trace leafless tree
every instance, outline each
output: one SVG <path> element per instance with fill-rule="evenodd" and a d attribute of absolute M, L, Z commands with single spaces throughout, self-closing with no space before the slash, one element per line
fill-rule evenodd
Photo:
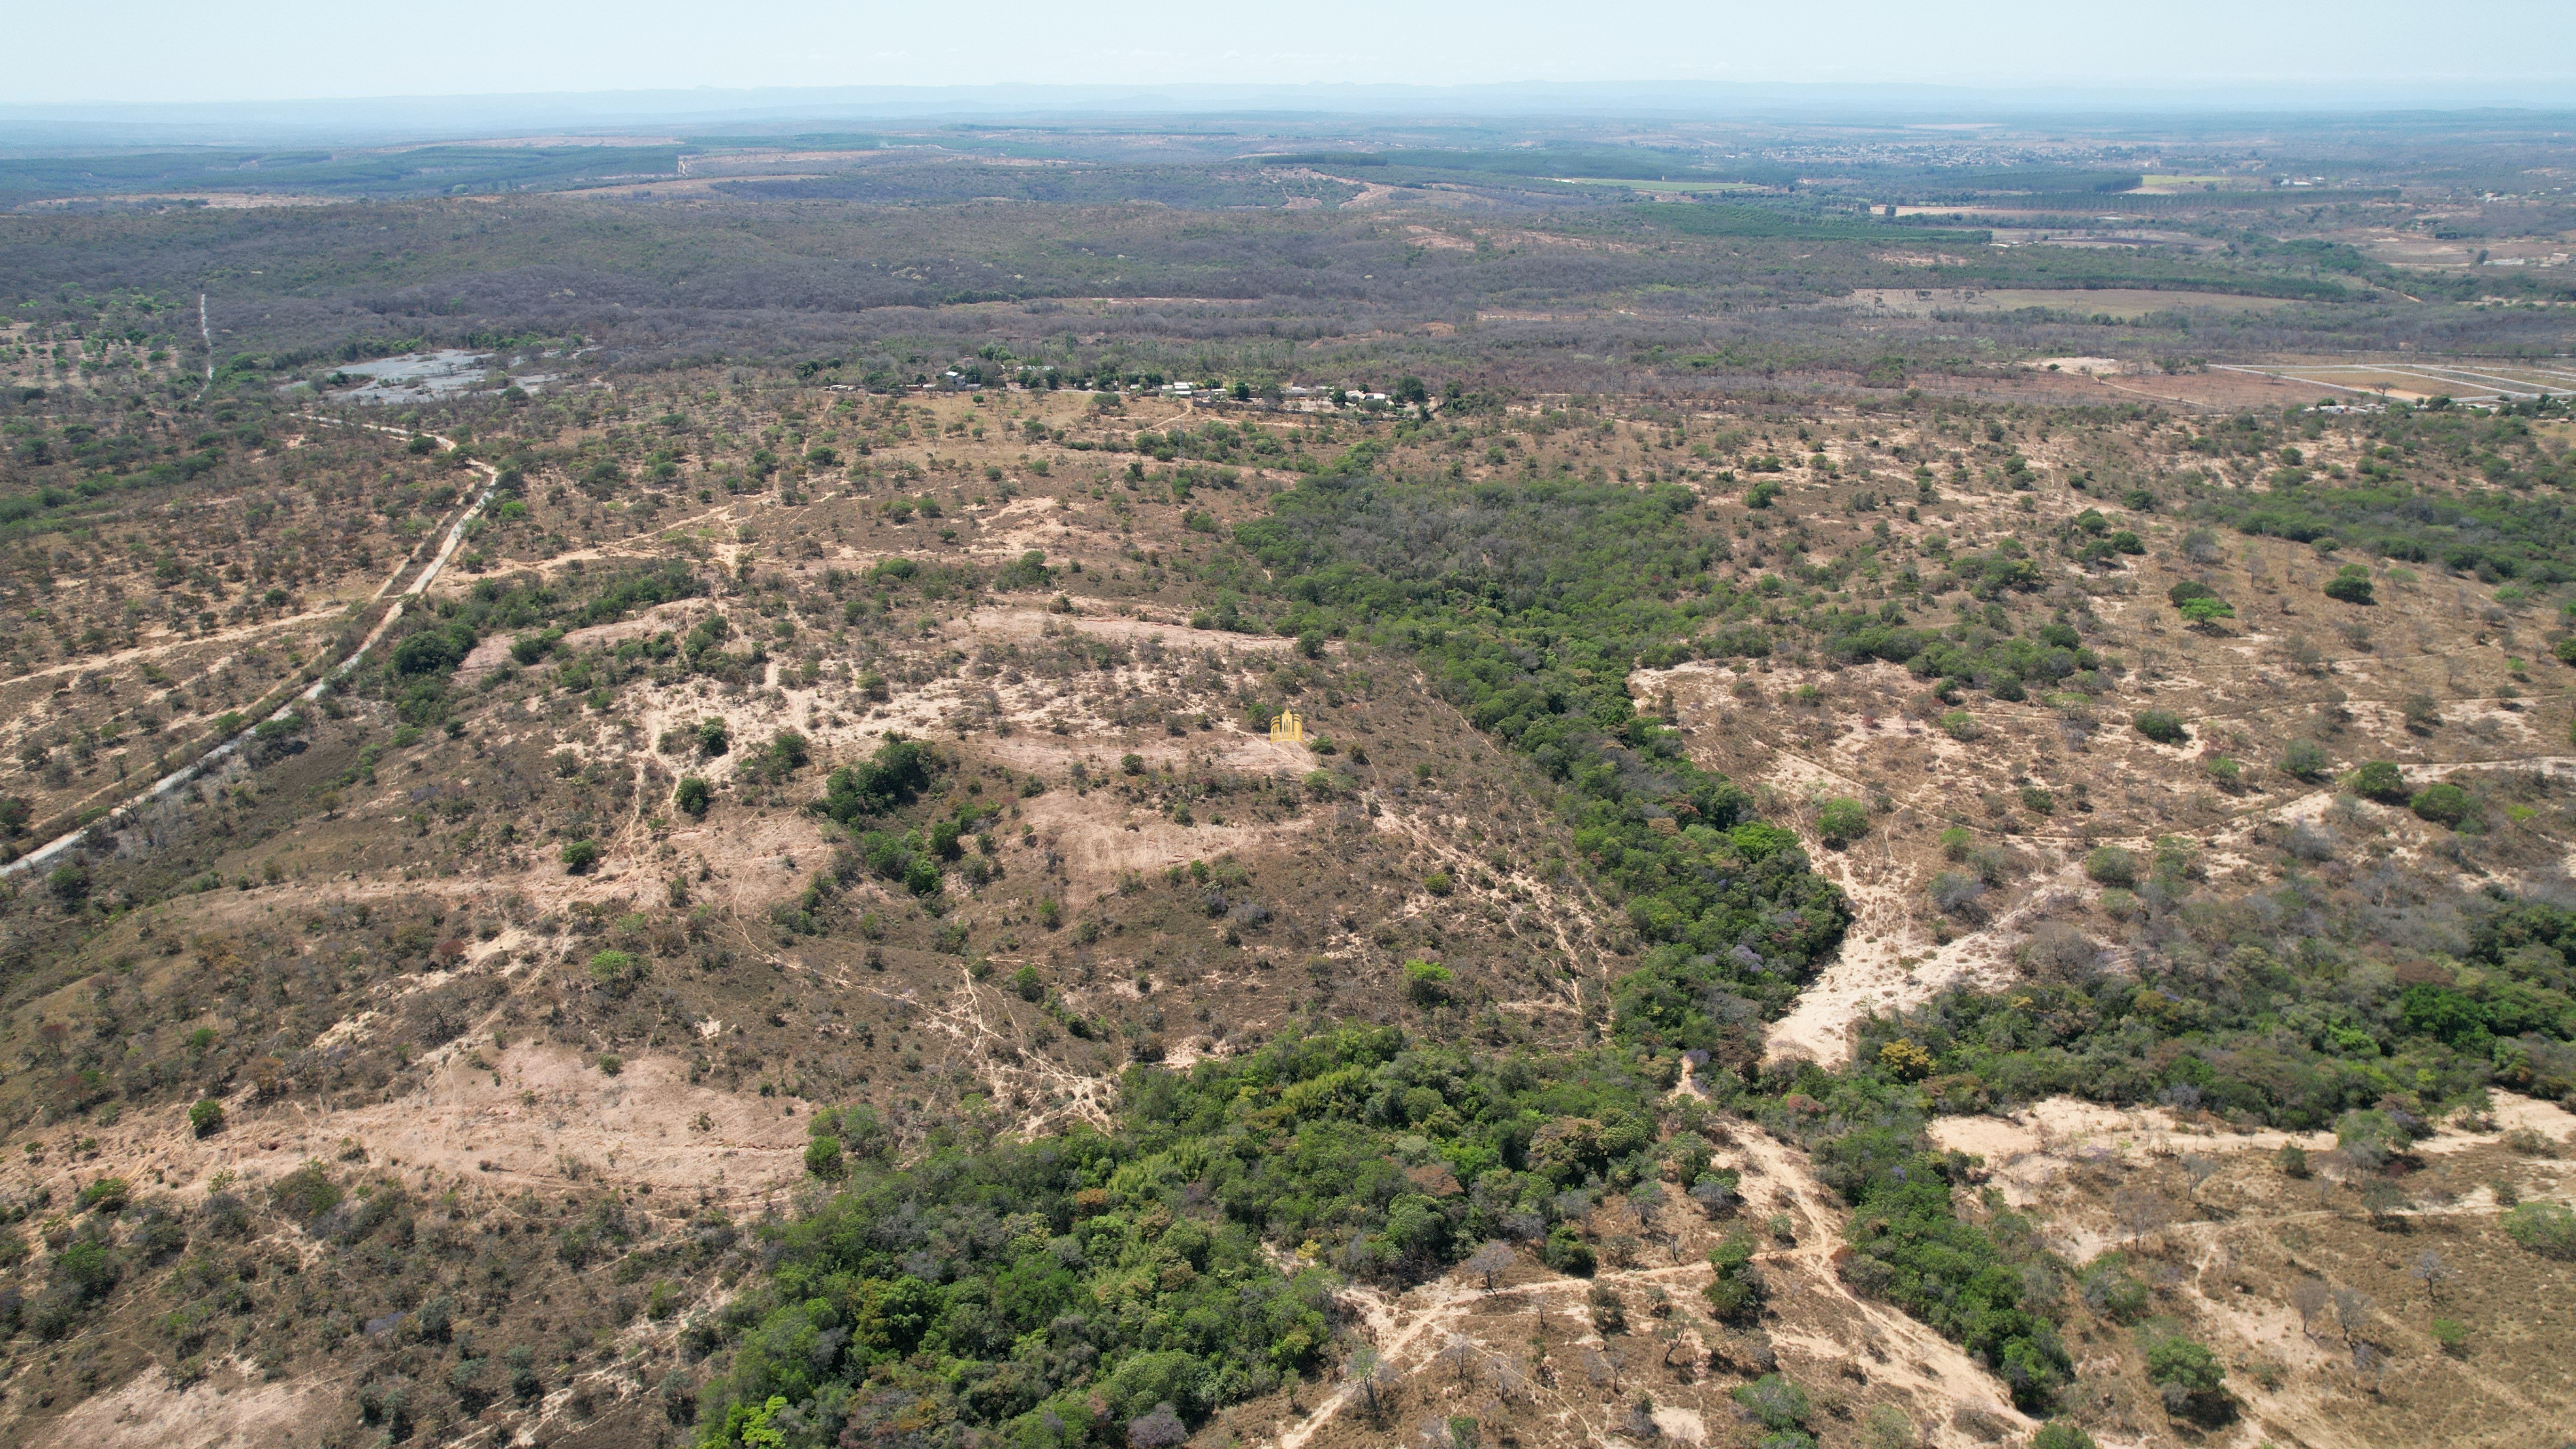
<path fill-rule="evenodd" d="M 2300 1279 L 2292 1288 L 2291 1301 L 2301 1317 L 2303 1331 L 2311 1331 L 2314 1318 L 2326 1309 L 2332 1299 L 2331 1291 L 2323 1279 L 2311 1276 Z"/>
<path fill-rule="evenodd" d="M 1502 1241 L 1489 1241 L 1481 1246 L 1467 1262 L 1466 1267 L 1481 1278 L 1485 1290 L 1490 1292 L 1495 1289 L 1501 1276 L 1511 1267 L 1515 1256 L 1510 1246 Z"/>
<path fill-rule="evenodd" d="M 2368 1321 L 2374 1307 L 2373 1300 L 2366 1294 L 2356 1289 L 2343 1288 L 2334 1290 L 2333 1299 L 2339 1325 L 2347 1342 L 2356 1340 Z"/>
<path fill-rule="evenodd" d="M 2216 1172 L 2220 1164 L 2215 1159 L 2195 1154 L 2186 1154 L 2181 1159 L 2181 1164 L 2190 1181 L 2189 1193 L 2195 1195 L 2208 1178 Z"/>
<path fill-rule="evenodd" d="M 1382 1414 L 1385 1402 L 1401 1384 L 1401 1374 L 1393 1365 L 1386 1362 L 1374 1347 L 1363 1346 L 1354 1352 L 1345 1367 L 1345 1378 L 1362 1396 L 1369 1414 L 1374 1418 Z"/>
<path fill-rule="evenodd" d="M 1132 1446 L 1146 1446 L 1150 1449 L 1165 1449 L 1185 1443 L 1189 1436 L 1187 1428 L 1178 1417 L 1173 1403 L 1159 1403 L 1147 1414 L 1129 1422 L 1126 1430 L 1128 1443 Z"/>
<path fill-rule="evenodd" d="M 1584 1351 L 1584 1364 L 1587 1377 L 1594 1386 L 1607 1388 L 1614 1392 L 1619 1388 L 1621 1371 L 1624 1367 L 1624 1358 L 1616 1349 L 1596 1349 L 1587 1347 Z"/>
<path fill-rule="evenodd" d="M 1438 1364 L 1452 1373 L 1458 1383 L 1463 1386 L 1474 1371 L 1483 1355 L 1477 1344 L 1467 1335 L 1452 1333 L 1447 1338 L 1442 1349 L 1435 1359 Z"/>
<path fill-rule="evenodd" d="M 2123 1189 L 2114 1197 L 2113 1210 L 2127 1235 L 2133 1241 L 2158 1230 L 2172 1222 L 2175 1216 L 2175 1205 L 2160 1193 L 2144 1188 Z"/>
<path fill-rule="evenodd" d="M 2455 1273 L 2436 1250 L 2427 1247 L 2414 1261 L 2410 1267 L 2410 1275 L 2423 1284 L 2429 1298 L 2437 1302 L 2440 1289 L 2455 1277 Z"/>

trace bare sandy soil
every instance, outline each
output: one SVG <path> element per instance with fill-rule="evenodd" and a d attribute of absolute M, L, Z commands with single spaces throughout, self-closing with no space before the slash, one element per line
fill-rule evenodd
<path fill-rule="evenodd" d="M 684 1061 L 672 1055 L 643 1055 L 610 1076 L 591 1058 L 534 1042 L 500 1049 L 479 1033 L 445 1047 L 424 1088 L 397 1101 L 349 1110 L 319 1108 L 305 1100 L 263 1105 L 246 1092 L 232 1102 L 226 1129 L 201 1139 L 188 1132 L 181 1109 L 138 1114 L 95 1133 L 96 1151 L 0 1159 L 0 1189 L 19 1194 L 48 1185 L 62 1201 L 99 1176 L 119 1176 L 183 1196 L 201 1195 L 218 1171 L 250 1187 L 315 1159 L 334 1162 L 353 1146 L 431 1191 L 566 1185 L 612 1170 L 616 1178 L 672 1195 L 673 1209 L 703 1193 L 736 1203 L 764 1203 L 800 1176 L 806 1124 L 768 1099 L 691 1085 Z M 700 1035 L 720 1035 L 724 1023 L 700 1023 Z"/>
<path fill-rule="evenodd" d="M 80 1404 L 21 1443 L 33 1449 L 255 1449 L 294 1442 L 296 1431 L 308 1421 L 330 1416 L 347 1388 L 344 1383 L 312 1378 L 275 1382 L 260 1382 L 252 1366 L 233 1361 L 184 1389 L 171 1387 L 166 1375 L 151 1370 Z"/>

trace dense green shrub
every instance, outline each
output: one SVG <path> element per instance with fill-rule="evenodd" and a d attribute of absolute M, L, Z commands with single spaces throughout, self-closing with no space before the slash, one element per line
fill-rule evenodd
<path fill-rule="evenodd" d="M 1826 801 L 1819 811 L 1817 825 L 1819 834 L 1826 844 L 1839 848 L 1849 844 L 1867 833 L 1870 824 L 1867 810 L 1858 800 L 1837 798 Z"/>
<path fill-rule="evenodd" d="M 2343 567 L 2323 585 L 2322 591 L 2327 597 L 2358 605 L 2371 605 L 2375 603 L 2373 584 L 2367 566 L 2352 563 Z"/>
<path fill-rule="evenodd" d="M 344 1193 L 329 1177 L 325 1168 L 317 1161 L 308 1161 L 297 1169 L 282 1176 L 269 1186 L 269 1195 L 272 1206 L 281 1214 L 300 1221 L 310 1221 L 338 1205 L 343 1200 Z"/>
<path fill-rule="evenodd" d="M 812 1176 L 829 1181 L 837 1180 L 843 1176 L 845 1167 L 842 1145 L 838 1139 L 830 1136 L 816 1136 L 810 1140 L 804 1155 L 805 1170 Z"/>
<path fill-rule="evenodd" d="M 2407 803 L 2412 813 L 2427 821 L 2456 829 L 2470 816 L 2475 804 L 2473 797 L 2463 788 L 2445 781 L 2439 781 L 2414 794 Z"/>
<path fill-rule="evenodd" d="M 2102 885 L 2123 888 L 2135 886 L 2139 878 L 2136 855 L 2127 848 L 2115 845 L 2102 845 L 2088 852 L 2084 860 L 2084 870 L 2091 879 Z"/>
<path fill-rule="evenodd" d="M 2179 717 L 2168 711 L 2149 709 L 2138 712 L 2133 719 L 2134 726 L 2142 736 L 2160 744 L 2177 745 L 2187 742 L 2189 734 Z"/>
<path fill-rule="evenodd" d="M 2304 782 L 2312 782 L 2323 778 L 2331 768 L 2331 758 L 2322 745 L 2310 739 L 2294 739 L 2285 746 L 2281 763 L 2282 772 Z"/>
<path fill-rule="evenodd" d="M 612 995 L 622 996 L 630 992 L 646 973 L 646 963 L 625 950 L 609 948 L 596 951 L 587 962 L 588 974 L 594 986 Z"/>
<path fill-rule="evenodd" d="M 2403 804 L 2408 797 L 2409 792 L 2400 767 L 2390 761 L 2368 761 L 2359 766 L 2346 780 L 2347 787 L 2358 796 L 2385 804 Z"/>
<path fill-rule="evenodd" d="M 1408 995 L 1416 1004 L 1426 1007 L 1437 1005 L 1447 1000 L 1454 976 L 1447 967 L 1437 963 L 1412 959 L 1403 964 Z"/>
<path fill-rule="evenodd" d="M 1810 1397 L 1801 1386 L 1775 1372 L 1732 1389 L 1731 1395 L 1757 1423 L 1774 1432 L 1804 1429 L 1813 1412 Z"/>
<path fill-rule="evenodd" d="M 2150 1338 L 2144 1347 L 2149 1380 L 2158 1386 L 2170 1411 L 2208 1418 L 2223 1402 L 2225 1369 L 2207 1346 L 2177 1334 Z"/>
<path fill-rule="evenodd" d="M 2367 543 L 2373 552 L 2408 561 L 2431 561 L 2493 581 L 2511 577 L 2545 583 L 2568 579 L 2576 545 L 2564 507 L 2554 489 L 2527 494 L 2502 487 L 2435 495 L 2398 478 L 2385 476 L 2332 487 L 2211 492 L 2194 504 L 2194 515 L 2230 524 L 2242 532 L 2306 542 L 2330 536 Z M 2489 446 L 2472 434 L 2479 422 L 2463 412 L 2413 409 L 2393 412 L 2370 425 L 2377 439 L 2468 468 Z"/>
<path fill-rule="evenodd" d="M 787 1407 L 831 1437 L 911 1415 L 991 1431 L 1013 1444 L 1062 1425 L 1124 1426 L 1168 1404 L 1184 1426 L 1323 1365 L 1333 1337 L 1329 1298 L 1337 1273 L 1400 1286 L 1444 1270 L 1490 1240 L 1538 1236 L 1572 1245 L 1560 1266 L 1588 1272 L 1590 1250 L 1563 1219 L 1562 1187 L 1596 1174 L 1638 1181 L 1654 1174 L 1655 1114 L 1669 1083 L 1615 1048 L 1571 1057 L 1508 1056 L 1419 1046 L 1390 1029 L 1283 1038 L 1248 1056 L 1204 1062 L 1185 1075 L 1138 1067 L 1126 1077 L 1114 1131 L 1080 1129 L 1032 1142 L 939 1135 L 903 1170 L 850 1151 L 846 1186 L 807 1216 L 766 1230 L 771 1272 L 720 1322 L 735 1351 L 730 1373 L 708 1390 L 710 1444 L 743 1444 Z M 1439 1167 L 1470 1189 L 1432 1197 L 1414 1185 L 1415 1164 Z M 850 1134 L 855 1108 L 815 1119 Z"/>
<path fill-rule="evenodd" d="M 867 761 L 834 769 L 826 779 L 825 795 L 815 808 L 843 825 L 850 825 L 863 816 L 877 815 L 907 805 L 927 789 L 940 762 L 927 745 L 891 734 Z"/>
<path fill-rule="evenodd" d="M 696 776 L 684 776 L 678 781 L 674 791 L 674 802 L 677 808 L 694 819 L 703 818 L 709 810 L 712 799 L 712 788 L 707 780 Z"/>
<path fill-rule="evenodd" d="M 2147 1284 L 2127 1270 L 2126 1260 L 2119 1253 L 2105 1253 L 2087 1265 L 2077 1280 L 2077 1293 L 2092 1311 L 2122 1323 L 2133 1323 L 2143 1316 L 2152 1303 L 2152 1294 Z"/>
<path fill-rule="evenodd" d="M 1713 1281 L 1702 1290 L 1713 1315 L 1723 1323 L 1747 1323 L 1756 1319 L 1767 1296 L 1767 1285 L 1758 1267 L 1751 1261 L 1756 1246 L 1749 1235 L 1739 1230 L 1708 1251 L 1707 1259 L 1714 1273 Z"/>
<path fill-rule="evenodd" d="M 1819 1169 L 1856 1208 L 1846 1235 L 1852 1254 L 1840 1271 L 1858 1290 L 1890 1300 L 1968 1348 L 2004 1378 L 2018 1405 L 2043 1408 L 2072 1377 L 2072 1362 L 2043 1306 L 2024 1304 L 2025 1278 L 2001 1253 L 1990 1230 L 1961 1220 L 1953 1208 L 1949 1176 L 1958 1166 L 1921 1148 L 1920 1141 L 1882 1128 L 1867 1128 L 1820 1144 Z M 2006 1214 L 2008 1231 L 2027 1239 L 2028 1225 Z"/>
<path fill-rule="evenodd" d="M 2544 1256 L 2565 1260 L 2576 1260 L 2576 1213 L 2563 1206 L 2544 1202 L 2525 1202 L 2507 1211 L 2502 1220 L 2502 1228 L 2520 1246 Z"/>

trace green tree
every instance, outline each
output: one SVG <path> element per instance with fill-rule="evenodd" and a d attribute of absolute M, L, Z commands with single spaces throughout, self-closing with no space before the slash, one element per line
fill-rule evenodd
<path fill-rule="evenodd" d="M 707 717 L 695 727 L 695 739 L 700 755 L 710 757 L 726 754 L 730 747 L 730 729 L 727 721 L 719 717 Z"/>
<path fill-rule="evenodd" d="M 1454 974 L 1444 965 L 1422 960 L 1409 960 L 1403 966 L 1409 994 L 1416 1004 L 1427 1007 L 1439 1004 L 1447 999 Z"/>
<path fill-rule="evenodd" d="M 2155 709 L 2139 711 L 2132 722 L 2140 734 L 2157 743 L 2168 745 L 2178 745 L 2187 741 L 2190 735 L 2181 720 L 2171 712 Z"/>
<path fill-rule="evenodd" d="M 678 809 L 693 818 L 702 818 L 707 814 L 712 802 L 712 788 L 707 780 L 696 776 L 685 776 L 680 779 L 675 787 L 674 802 Z"/>
<path fill-rule="evenodd" d="M 2084 870 L 2091 879 L 2104 886 L 2118 888 L 2134 887 L 2139 877 L 2136 855 L 2125 847 L 2105 844 L 2089 852 L 2084 859 Z"/>
<path fill-rule="evenodd" d="M 2327 597 L 2353 604 L 2366 606 L 2375 604 L 2373 583 L 2366 565 L 2350 564 L 2341 568 L 2335 576 L 2323 585 L 2322 591 Z"/>
<path fill-rule="evenodd" d="M 1867 810 L 1859 801 L 1847 798 L 1835 798 L 1824 803 L 1820 810 L 1817 823 L 1819 834 L 1826 844 L 1838 848 L 1845 846 L 1865 835 L 1870 826 Z"/>
<path fill-rule="evenodd" d="M 2407 802 L 2410 810 L 2424 820 L 2456 829 L 2468 818 L 2475 805 L 2473 797 L 2463 788 L 2445 781 L 2434 783 L 2413 795 Z"/>
<path fill-rule="evenodd" d="M 588 974 L 595 985 L 612 995 L 621 996 L 629 992 L 644 974 L 644 966 L 640 960 L 626 951 L 611 948 L 594 952 L 588 963 Z"/>
<path fill-rule="evenodd" d="M 2524 1248 L 2548 1257 L 2565 1260 L 2576 1260 L 2576 1212 L 2558 1204 L 2543 1202 L 2525 1202 L 2504 1214 L 2502 1225 L 2507 1235 Z"/>
<path fill-rule="evenodd" d="M 833 1136 L 817 1136 L 810 1141 L 804 1155 L 805 1170 L 814 1177 L 828 1181 L 838 1181 L 845 1173 L 842 1143 Z"/>
<path fill-rule="evenodd" d="M 1713 1315 L 1722 1322 L 1742 1324 L 1756 1319 L 1767 1296 L 1767 1285 L 1758 1267 L 1751 1261 L 1756 1246 L 1750 1235 L 1738 1229 L 1709 1251 L 1706 1257 L 1714 1272 L 1713 1281 L 1702 1290 Z"/>
<path fill-rule="evenodd" d="M 1812 1414 L 1811 1399 L 1801 1386 L 1774 1371 L 1749 1384 L 1740 1385 L 1731 1391 L 1732 1397 L 1765 1428 L 1775 1432 L 1803 1430 Z"/>
<path fill-rule="evenodd" d="M 2323 778 L 2331 767 L 2331 758 L 2321 744 L 2311 739 L 2294 739 L 2285 746 L 2281 766 L 2284 772 L 2301 781 L 2310 782 Z"/>
<path fill-rule="evenodd" d="M 2398 804 L 2407 801 L 2409 793 L 2401 768 L 2391 761 L 2366 761 L 2346 779 L 2347 786 L 2356 795 L 2385 804 Z"/>
<path fill-rule="evenodd" d="M 2150 1340 L 2145 1353 L 2149 1379 L 2159 1388 L 2170 1411 L 2206 1416 L 2223 1401 L 2224 1366 L 2206 1346 L 2179 1334 Z"/>

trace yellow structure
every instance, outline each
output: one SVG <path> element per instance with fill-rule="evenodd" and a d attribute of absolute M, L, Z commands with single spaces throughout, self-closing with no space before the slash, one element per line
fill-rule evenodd
<path fill-rule="evenodd" d="M 1302 718 L 1293 711 L 1284 709 L 1270 726 L 1269 739 L 1274 742 L 1303 744 L 1305 740 Z"/>

